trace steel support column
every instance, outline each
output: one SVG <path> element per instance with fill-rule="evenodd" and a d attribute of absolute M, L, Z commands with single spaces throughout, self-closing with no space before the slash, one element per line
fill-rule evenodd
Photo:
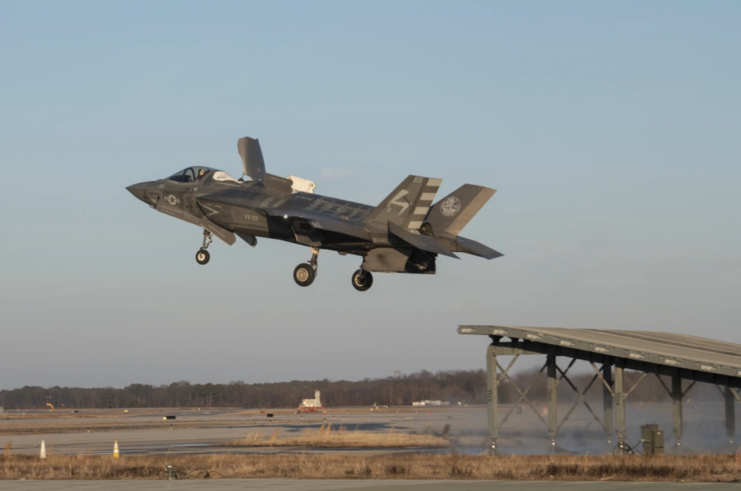
<path fill-rule="evenodd" d="M 732 389 L 727 385 L 724 390 L 725 408 L 726 431 L 729 439 L 729 443 L 732 444 L 734 440 L 736 431 L 735 416 L 735 398 Z"/>
<path fill-rule="evenodd" d="M 603 388 L 603 416 L 605 433 L 607 438 L 607 443 L 610 444 L 614 429 L 614 421 L 613 408 L 614 400 L 613 393 L 610 388 L 613 386 L 612 367 L 609 363 L 604 363 L 601 369 L 602 377 L 604 381 Z"/>
<path fill-rule="evenodd" d="M 548 420 L 547 418 L 549 432 L 552 442 L 552 446 L 556 447 L 555 440 L 558 429 L 557 402 L 557 375 L 556 356 L 553 354 L 547 354 L 547 387 L 548 409 Z"/>
<path fill-rule="evenodd" d="M 617 359 L 614 372 L 615 412 L 616 434 L 618 442 L 618 448 L 621 452 L 625 450 L 625 440 L 627 435 L 626 422 L 626 406 L 625 408 L 626 398 L 624 388 L 624 359 Z"/>
<path fill-rule="evenodd" d="M 494 345 L 488 346 L 486 359 L 487 363 L 487 389 L 488 427 L 490 442 L 490 453 L 493 454 L 496 452 L 496 441 L 498 437 L 498 411 L 497 366 L 497 358 Z"/>
<path fill-rule="evenodd" d="M 676 370 L 671 377 L 671 388 L 673 424 L 673 430 L 676 440 L 676 446 L 680 446 L 683 433 L 683 421 L 682 400 L 683 396 L 682 387 L 682 379 L 678 370 Z"/>

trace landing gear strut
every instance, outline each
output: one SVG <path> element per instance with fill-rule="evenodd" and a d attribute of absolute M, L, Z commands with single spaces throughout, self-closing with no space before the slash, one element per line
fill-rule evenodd
<path fill-rule="evenodd" d="M 294 280 L 299 286 L 306 287 L 312 284 L 317 275 L 318 265 L 318 260 L 319 248 L 312 248 L 312 257 L 308 263 L 303 263 L 297 266 L 294 271 Z"/>
<path fill-rule="evenodd" d="M 361 268 L 356 271 L 352 276 L 352 284 L 355 289 L 359 291 L 367 291 L 372 286 L 373 282 L 373 277 L 371 273 Z"/>
<path fill-rule="evenodd" d="M 212 241 L 212 234 L 205 229 L 203 232 L 203 244 L 201 248 L 196 255 L 196 260 L 199 264 L 204 265 L 208 263 L 210 259 L 210 253 L 206 250 Z"/>

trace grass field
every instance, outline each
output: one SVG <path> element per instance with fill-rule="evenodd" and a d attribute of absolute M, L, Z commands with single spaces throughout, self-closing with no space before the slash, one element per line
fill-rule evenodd
<path fill-rule="evenodd" d="M 164 468 L 171 464 L 180 478 L 279 478 L 314 479 L 437 479 L 597 481 L 601 480 L 634 481 L 741 482 L 741 461 L 731 455 L 660 456 L 648 458 L 641 456 L 512 456 L 502 457 L 447 455 L 389 455 L 368 457 L 335 454 L 331 455 L 274 455 L 258 456 L 228 455 L 196 456 L 126 456 L 116 459 L 109 456 L 51 456 L 45 460 L 30 456 L 14 455 L 0 457 L 0 479 L 164 479 Z"/>

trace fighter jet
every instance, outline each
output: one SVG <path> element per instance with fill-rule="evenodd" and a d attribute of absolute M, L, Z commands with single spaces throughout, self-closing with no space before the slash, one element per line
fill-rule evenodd
<path fill-rule="evenodd" d="M 352 286 L 359 291 L 367 291 L 373 284 L 373 273 L 435 274 L 438 254 L 457 259 L 456 253 L 465 253 L 489 259 L 498 258 L 502 254 L 482 244 L 458 235 L 472 218 L 495 193 L 494 189 L 466 184 L 433 205 L 441 180 L 411 174 L 385 199 L 375 207 L 314 194 L 315 182 L 292 176 L 285 178 L 266 173 L 264 160 L 258 139 L 245 137 L 238 140 L 238 150 L 243 166 L 243 176 L 236 180 L 224 171 L 208 167 L 189 167 L 165 179 L 135 184 L 125 188 L 137 198 L 161 213 L 186 221 L 203 229 L 203 241 L 195 260 L 203 266 L 211 259 L 208 250 L 214 236 L 232 246 L 238 237 L 254 247 L 259 237 L 281 240 L 310 247 L 312 255 L 308 262 L 300 264 L 294 269 L 293 278 L 299 286 L 306 287 L 312 284 L 317 276 L 319 251 L 323 249 L 362 257 L 361 267 L 352 274 Z"/>

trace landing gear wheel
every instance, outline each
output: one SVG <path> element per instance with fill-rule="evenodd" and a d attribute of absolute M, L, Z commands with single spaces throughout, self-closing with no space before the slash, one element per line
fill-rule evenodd
<path fill-rule="evenodd" d="M 314 268 L 311 264 L 306 263 L 302 263 L 295 268 L 293 276 L 295 281 L 299 286 L 306 287 L 312 284 L 316 276 L 316 272 Z"/>
<path fill-rule="evenodd" d="M 372 286 L 373 282 L 373 277 L 370 272 L 359 269 L 352 276 L 352 284 L 355 289 L 359 291 L 367 291 Z"/>
<path fill-rule="evenodd" d="M 208 251 L 204 249 L 202 249 L 197 252 L 196 256 L 196 260 L 199 264 L 204 265 L 208 263 L 210 259 L 210 255 Z"/>
<path fill-rule="evenodd" d="M 208 263 L 210 259 L 210 255 L 206 249 L 208 248 L 212 241 L 211 237 L 212 235 L 211 233 L 204 229 L 203 234 L 203 244 L 201 248 L 196 255 L 196 260 L 199 264 L 204 265 Z"/>

